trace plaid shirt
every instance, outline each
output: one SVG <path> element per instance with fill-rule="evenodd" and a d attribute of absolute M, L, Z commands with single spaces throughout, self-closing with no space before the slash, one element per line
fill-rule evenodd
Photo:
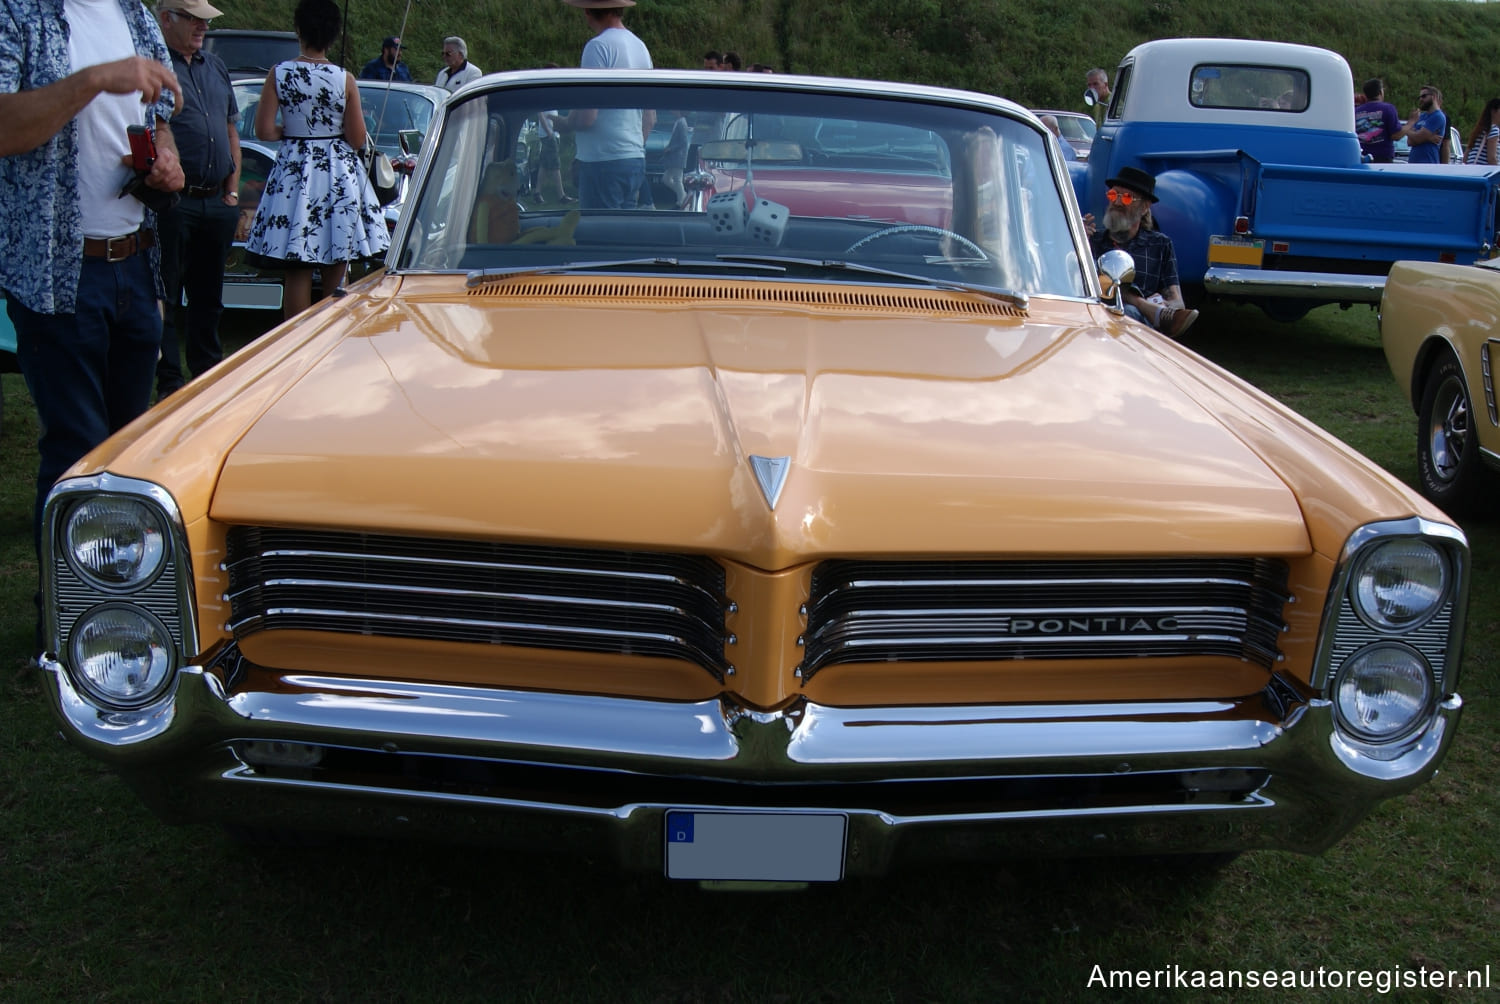
<path fill-rule="evenodd" d="M 1119 248 L 1130 253 L 1135 263 L 1135 278 L 1132 284 L 1142 295 L 1148 297 L 1180 283 L 1172 240 L 1160 231 L 1142 229 L 1124 245 L 1116 245 L 1105 230 L 1098 231 L 1091 237 L 1091 247 L 1095 258 L 1109 250 Z"/>
<path fill-rule="evenodd" d="M 33 311 L 50 314 L 75 312 L 84 238 L 78 181 L 78 126 L 72 119 L 58 133 L 32 151 L 0 158 L 0 232 L 7 236 L 6 254 L 0 255 L 0 288 Z M 73 73 L 68 50 L 69 26 L 65 18 L 63 0 L 0 0 L 0 93 L 18 93 L 54 84 Z M 172 65 L 157 23 L 139 0 L 119 0 L 137 54 Z M 174 96 L 165 90 L 153 108 L 152 120 L 170 120 L 175 102 Z M 154 272 L 159 253 L 154 247 L 150 253 Z M 145 224 L 155 226 L 148 209 Z"/>

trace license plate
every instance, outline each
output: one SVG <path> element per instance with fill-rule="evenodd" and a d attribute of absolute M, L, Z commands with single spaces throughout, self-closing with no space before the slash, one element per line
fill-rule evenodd
<path fill-rule="evenodd" d="M 780 882 L 837 881 L 842 878 L 848 817 L 842 814 L 789 811 L 753 812 L 667 810 L 665 821 L 665 868 L 668 879 Z"/>
<path fill-rule="evenodd" d="M 1222 236 L 1211 236 L 1208 256 L 1210 265 L 1233 265 L 1258 268 L 1262 265 L 1265 247 L 1265 240 Z"/>
<path fill-rule="evenodd" d="M 283 288 L 279 283 L 224 282 L 223 286 L 222 299 L 224 307 L 230 309 L 281 309 Z"/>

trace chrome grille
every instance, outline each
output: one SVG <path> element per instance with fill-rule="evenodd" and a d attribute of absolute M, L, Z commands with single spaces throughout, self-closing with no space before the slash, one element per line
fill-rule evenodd
<path fill-rule="evenodd" d="M 237 640 L 261 630 L 290 629 L 664 657 L 696 663 L 722 681 L 729 665 L 724 657 L 724 577 L 722 567 L 702 557 L 644 552 L 568 548 L 370 534 L 239 527 L 229 531 L 227 546 L 232 630 Z"/>
<path fill-rule="evenodd" d="M 1228 656 L 1270 667 L 1278 657 L 1277 637 L 1283 629 L 1282 609 L 1287 600 L 1287 568 L 1279 560 L 1231 559 L 1134 559 L 1079 561 L 892 562 L 835 560 L 821 563 L 813 574 L 802 674 L 805 680 L 824 666 L 841 663 L 979 660 L 1104 659 L 1183 656 Z"/>

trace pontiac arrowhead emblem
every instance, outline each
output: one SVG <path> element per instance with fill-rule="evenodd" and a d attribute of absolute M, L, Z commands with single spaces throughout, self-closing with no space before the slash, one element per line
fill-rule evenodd
<path fill-rule="evenodd" d="M 790 457 L 769 458 L 757 455 L 750 455 L 749 460 L 759 486 L 770 508 L 775 509 L 790 466 Z"/>

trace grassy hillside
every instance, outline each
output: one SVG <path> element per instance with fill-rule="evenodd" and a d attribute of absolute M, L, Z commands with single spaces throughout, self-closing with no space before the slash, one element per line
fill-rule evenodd
<path fill-rule="evenodd" d="M 697 67 L 706 49 L 735 49 L 748 62 L 769 62 L 781 71 L 878 78 L 955 86 L 1005 95 L 1032 107 L 1079 107 L 1085 71 L 1096 64 L 1111 68 L 1134 44 L 1160 36 L 1254 37 L 1316 44 L 1335 49 L 1347 57 L 1357 81 L 1379 75 L 1403 115 L 1413 106 L 1420 84 L 1436 84 L 1461 131 L 1467 133 L 1485 101 L 1500 94 L 1500 4 L 1459 3 L 1452 0 L 1284 0 L 1280 3 L 1223 4 L 1205 0 L 1116 0 L 1108 5 L 1060 0 L 640 0 L 626 21 L 649 44 L 658 67 Z M 381 36 L 403 32 L 408 45 L 407 60 L 417 80 L 431 80 L 440 67 L 441 38 L 452 33 L 465 37 L 473 61 L 487 71 L 533 67 L 549 61 L 574 66 L 588 34 L 582 13 L 558 0 L 450 0 L 407 5 L 407 0 L 347 0 L 348 42 L 344 63 L 354 69 L 378 53 Z M 226 12 L 215 24 L 225 27 L 290 28 L 295 0 L 242 0 L 221 5 Z"/>

